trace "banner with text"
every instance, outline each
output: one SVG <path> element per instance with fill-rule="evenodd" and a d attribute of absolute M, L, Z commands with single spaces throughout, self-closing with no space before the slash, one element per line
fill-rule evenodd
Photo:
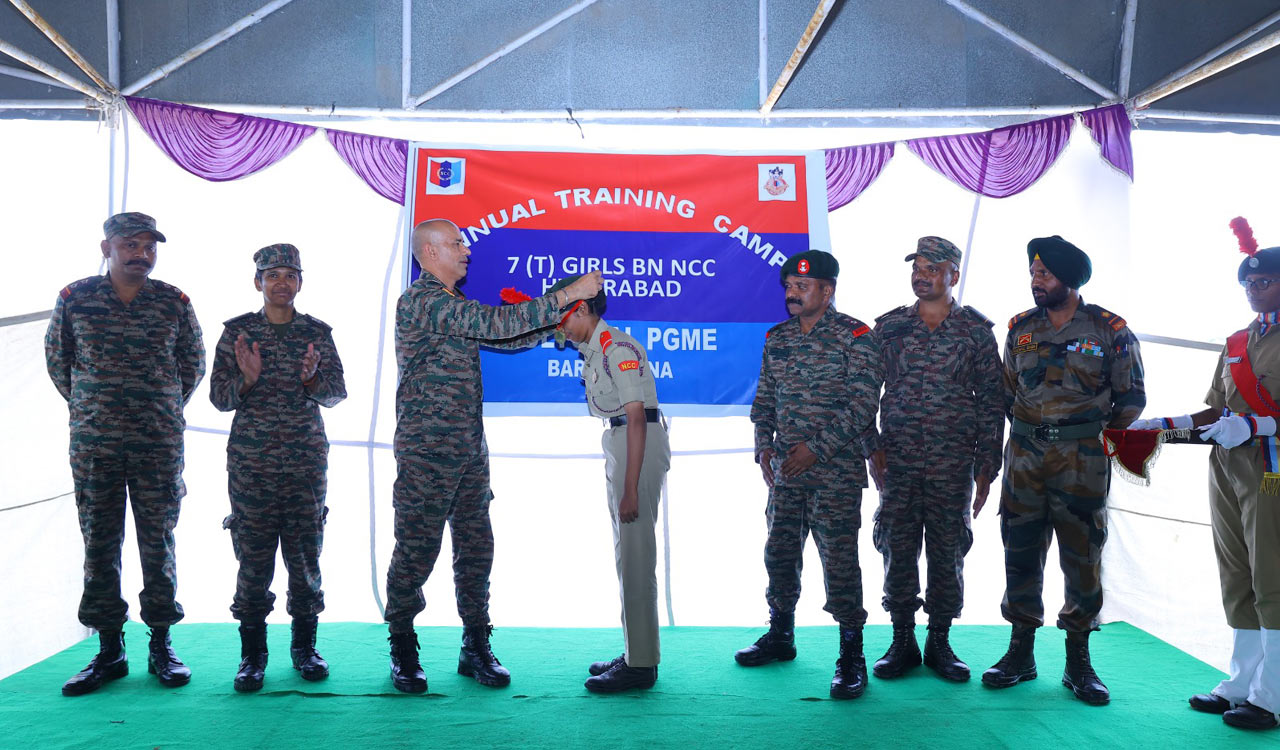
<path fill-rule="evenodd" d="M 500 306 L 499 290 L 510 286 L 537 298 L 560 278 L 599 269 L 604 273 L 608 323 L 630 331 L 647 349 L 663 410 L 672 415 L 714 416 L 747 413 L 753 399 L 766 330 L 787 316 L 779 281 L 779 269 L 790 255 L 812 248 L 830 250 L 823 152 L 713 153 L 694 154 L 508 151 L 414 143 L 411 148 L 408 182 L 410 226 L 435 217 L 456 222 L 472 252 L 468 275 L 460 288 L 469 298 Z M 580 414 L 585 410 L 580 358 L 571 345 L 560 351 L 551 341 L 518 354 L 484 349 L 481 356 L 487 414 Z M 404 283 L 416 280 L 419 268 L 409 252 Z"/>

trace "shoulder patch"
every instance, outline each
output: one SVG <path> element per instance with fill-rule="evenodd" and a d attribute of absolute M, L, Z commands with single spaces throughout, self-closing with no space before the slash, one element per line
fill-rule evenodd
<path fill-rule="evenodd" d="M 308 314 L 302 314 L 300 317 L 304 319 L 310 323 L 327 332 L 333 329 L 332 327 L 323 321 Z"/>
<path fill-rule="evenodd" d="M 245 323 L 259 315 L 255 312 L 249 312 L 224 321 L 224 326 L 230 326 L 236 324 Z"/>
<path fill-rule="evenodd" d="M 639 370 L 639 362 L 636 360 L 627 360 L 622 362 L 618 363 L 618 369 L 621 371 Z"/>
<path fill-rule="evenodd" d="M 1009 329 L 1013 329 L 1015 325 L 1035 313 L 1038 308 L 1034 308 L 1027 310 L 1020 313 L 1011 318 L 1008 325 Z"/>
<path fill-rule="evenodd" d="M 66 300 L 73 294 L 80 290 L 87 288 L 91 282 L 102 277 L 88 277 L 74 282 L 63 288 L 59 294 L 62 299 Z"/>
<path fill-rule="evenodd" d="M 1106 324 L 1114 330 L 1119 331 L 1127 325 L 1126 321 L 1122 318 L 1106 309 L 1094 304 L 1089 303 L 1084 306 L 1088 312 L 1097 316 Z"/>
<path fill-rule="evenodd" d="M 851 334 L 855 339 L 871 332 L 871 330 L 866 324 L 859 323 L 851 329 Z"/>
<path fill-rule="evenodd" d="M 875 322 L 879 323 L 892 316 L 897 314 L 906 312 L 909 308 L 906 306 L 899 306 L 875 318 Z"/>
<path fill-rule="evenodd" d="M 962 308 L 966 311 L 977 321 L 989 327 L 993 327 L 995 323 L 971 306 L 966 305 Z"/>
<path fill-rule="evenodd" d="M 607 329 L 599 335 L 599 344 L 602 351 L 607 349 L 613 342 L 612 334 Z"/>
<path fill-rule="evenodd" d="M 165 282 L 153 279 L 153 281 L 160 290 L 170 293 L 180 299 L 182 303 L 186 304 L 190 302 L 190 298 L 178 288 Z"/>

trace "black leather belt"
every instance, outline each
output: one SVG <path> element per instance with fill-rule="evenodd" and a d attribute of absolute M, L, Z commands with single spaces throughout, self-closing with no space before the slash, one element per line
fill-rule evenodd
<path fill-rule="evenodd" d="M 1016 418 L 1012 420 L 1011 431 L 1016 434 L 1046 441 L 1055 441 L 1092 438 L 1096 438 L 1102 431 L 1103 423 L 1097 422 L 1069 425 L 1031 424 Z"/>
<path fill-rule="evenodd" d="M 655 408 L 645 408 L 645 421 L 649 423 L 658 423 L 661 418 L 661 413 L 659 409 Z M 625 415 L 614 417 L 610 417 L 608 421 L 611 427 L 619 427 L 627 424 L 628 420 Z"/>

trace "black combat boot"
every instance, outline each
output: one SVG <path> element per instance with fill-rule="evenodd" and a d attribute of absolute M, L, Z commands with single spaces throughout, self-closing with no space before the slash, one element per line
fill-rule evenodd
<path fill-rule="evenodd" d="M 1092 669 L 1088 643 L 1089 631 L 1081 633 L 1068 632 L 1066 640 L 1066 666 L 1062 680 L 1063 685 L 1071 689 L 1076 697 L 1090 705 L 1103 705 L 1109 703 L 1109 691 Z"/>
<path fill-rule="evenodd" d="M 833 699 L 852 699 L 860 697 L 865 690 L 867 683 L 867 672 L 863 648 L 862 627 L 848 628 L 840 627 L 840 656 L 836 663 L 836 670 L 830 686 L 830 694 Z"/>
<path fill-rule="evenodd" d="M 922 663 L 922 657 L 914 631 L 915 624 L 913 620 L 894 621 L 892 642 L 886 652 L 873 666 L 873 672 L 878 678 L 885 679 L 896 678 Z"/>
<path fill-rule="evenodd" d="M 99 632 L 100 649 L 85 668 L 65 683 L 62 688 L 62 694 L 66 696 L 79 696 L 95 691 L 105 683 L 128 675 L 128 666 L 122 630 L 103 630 Z"/>
<path fill-rule="evenodd" d="M 329 665 L 318 653 L 315 648 L 318 620 L 314 617 L 294 619 L 292 624 L 291 657 L 293 666 L 305 680 L 314 681 L 323 680 L 329 676 Z"/>
<path fill-rule="evenodd" d="M 964 682 L 970 680 L 970 669 L 953 651 L 949 642 L 950 620 L 930 623 L 923 654 L 923 663 L 943 678 L 951 681 Z"/>
<path fill-rule="evenodd" d="M 395 689 L 408 693 L 421 693 L 427 691 L 427 680 L 420 663 L 418 652 L 419 644 L 415 631 L 410 631 L 401 633 L 392 632 L 388 640 L 390 644 L 391 675 Z"/>
<path fill-rule="evenodd" d="M 982 682 L 988 686 L 998 688 L 1010 687 L 1019 683 L 1035 679 L 1037 675 L 1034 653 L 1034 644 L 1035 628 L 1015 625 L 1012 629 L 1010 644 L 1007 651 L 995 665 L 984 672 Z"/>
<path fill-rule="evenodd" d="M 268 661 L 268 654 L 265 622 L 258 621 L 254 622 L 242 622 L 239 628 L 242 647 L 241 652 L 242 659 L 233 683 L 234 689 L 239 692 L 253 692 L 261 689 L 264 681 L 264 674 Z"/>
<path fill-rule="evenodd" d="M 472 677 L 481 684 L 492 687 L 507 686 L 510 682 L 510 672 L 502 666 L 491 650 L 490 641 L 492 626 L 487 624 L 464 628 L 457 672 L 461 675 Z"/>
<path fill-rule="evenodd" d="M 794 641 L 794 614 L 770 610 L 770 629 L 752 645 L 735 653 L 735 659 L 738 664 L 750 667 L 763 665 L 775 661 L 787 661 L 794 660 L 797 654 Z"/>
<path fill-rule="evenodd" d="M 161 684 L 167 687 L 178 687 L 190 683 L 191 671 L 177 656 L 172 647 L 168 627 L 153 627 L 150 632 L 148 663 L 148 672 L 157 676 Z"/>

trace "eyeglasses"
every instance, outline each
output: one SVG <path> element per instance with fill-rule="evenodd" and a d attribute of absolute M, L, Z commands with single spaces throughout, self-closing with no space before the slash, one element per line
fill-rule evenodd
<path fill-rule="evenodd" d="M 1252 287 L 1258 291 L 1265 291 L 1271 286 L 1280 283 L 1280 279 L 1265 277 L 1251 280 L 1245 279 L 1240 281 L 1241 286 L 1247 291 Z"/>

